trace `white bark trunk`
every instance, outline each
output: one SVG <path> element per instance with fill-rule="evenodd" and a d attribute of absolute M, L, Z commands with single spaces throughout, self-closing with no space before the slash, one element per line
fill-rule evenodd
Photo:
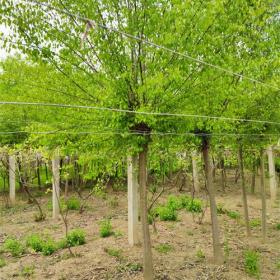
<path fill-rule="evenodd" d="M 276 177 L 275 168 L 274 158 L 273 153 L 273 149 L 271 145 L 267 150 L 268 157 L 269 175 L 270 188 L 271 202 L 272 204 L 276 201 L 277 191 Z"/>
<path fill-rule="evenodd" d="M 134 157 L 129 156 L 127 164 L 128 164 L 127 174 L 128 192 L 128 239 L 129 245 L 133 246 L 139 243 L 139 227 L 138 222 L 139 204 L 138 200 L 139 200 L 138 190 L 139 186 L 138 187 L 137 172 L 137 160 L 138 162 L 137 156 L 132 156 Z"/>
<path fill-rule="evenodd" d="M 52 159 L 52 174 L 53 172 L 52 181 L 52 201 L 53 215 L 53 219 L 58 219 L 60 212 L 59 200 L 60 196 L 60 177 L 59 170 L 60 160 L 58 155 L 54 155 L 56 156 Z"/>
<path fill-rule="evenodd" d="M 15 191 L 16 183 L 16 160 L 14 155 L 10 155 L 9 158 L 9 194 L 11 206 L 15 204 L 15 200 L 16 190 Z"/>

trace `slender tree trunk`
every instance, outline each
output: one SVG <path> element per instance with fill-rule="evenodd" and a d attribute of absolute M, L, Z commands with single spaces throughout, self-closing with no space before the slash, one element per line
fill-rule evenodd
<path fill-rule="evenodd" d="M 244 170 L 243 161 L 243 154 L 242 147 L 240 144 L 238 151 L 238 158 L 239 168 L 241 179 L 242 192 L 243 206 L 244 210 L 244 214 L 246 229 L 247 236 L 250 236 L 251 234 L 249 220 L 248 205 L 247 200 L 247 196 L 245 182 Z"/>
<path fill-rule="evenodd" d="M 271 201 L 271 205 L 273 205 L 275 203 L 277 195 L 277 186 L 276 181 L 275 166 L 274 159 L 273 150 L 272 146 L 269 146 L 268 150 L 267 148 L 268 159 L 269 175 L 270 189 Z"/>
<path fill-rule="evenodd" d="M 264 156 L 264 152 L 265 151 L 261 150 L 260 159 L 261 177 L 261 191 L 262 209 L 262 235 L 264 243 L 266 239 L 266 199 L 265 182 L 265 167 L 264 160 L 265 160 Z"/>
<path fill-rule="evenodd" d="M 145 144 L 142 150 L 139 155 L 139 177 L 140 199 L 140 213 L 142 225 L 143 240 L 144 254 L 144 280 L 150 280 L 154 279 L 152 256 L 150 236 L 148 221 L 147 202 L 147 162 L 148 144 Z"/>
<path fill-rule="evenodd" d="M 254 161 L 252 171 L 251 186 L 251 193 L 253 194 L 255 193 L 256 179 L 256 164 Z"/>
<path fill-rule="evenodd" d="M 198 152 L 194 151 L 192 153 L 192 166 L 193 184 L 193 188 L 196 193 L 199 193 L 200 191 L 199 181 L 198 177 L 197 160 L 197 153 Z"/>
<path fill-rule="evenodd" d="M 41 162 L 39 158 L 39 156 L 40 155 L 36 154 L 36 170 L 38 185 L 39 189 L 43 188 L 42 187 L 41 181 L 40 170 Z"/>
<path fill-rule="evenodd" d="M 48 166 L 46 162 L 45 164 L 45 170 L 46 180 L 47 182 L 49 177 L 48 174 Z"/>
<path fill-rule="evenodd" d="M 202 146 L 202 150 L 204 161 L 205 166 L 206 184 L 207 189 L 209 194 L 210 206 L 211 215 L 212 227 L 213 251 L 214 253 L 214 262 L 217 264 L 222 264 L 224 261 L 224 256 L 222 248 L 220 241 L 220 236 L 218 220 L 217 215 L 217 211 L 215 197 L 215 187 L 214 189 L 212 174 L 210 158 L 209 153 L 210 155 L 210 140 L 208 137 L 204 137 L 203 140 Z"/>
<path fill-rule="evenodd" d="M 9 187 L 10 201 L 11 205 L 13 205 L 15 204 L 16 190 L 16 159 L 14 155 L 10 155 L 9 158 Z"/>
<path fill-rule="evenodd" d="M 127 185 L 128 189 L 127 193 L 128 199 L 128 240 L 130 245 L 133 246 L 139 243 L 139 237 L 138 230 L 139 232 L 138 223 L 138 214 L 139 210 L 138 201 L 138 196 L 137 163 L 138 159 L 135 155 L 133 156 L 129 156 L 127 160 L 128 167 L 127 172 Z"/>
<path fill-rule="evenodd" d="M 220 160 L 221 175 L 221 179 L 222 191 L 225 192 L 226 186 L 226 172 L 225 168 L 224 159 L 225 158 L 221 157 Z"/>
<path fill-rule="evenodd" d="M 60 196 L 60 176 L 59 169 L 60 161 L 58 153 L 57 152 L 54 156 L 54 157 L 52 160 L 52 171 L 53 175 L 52 182 L 53 187 L 52 188 L 52 199 L 53 215 L 53 219 L 58 219 L 60 212 L 60 205 L 59 207 L 60 200 L 59 202 Z"/>

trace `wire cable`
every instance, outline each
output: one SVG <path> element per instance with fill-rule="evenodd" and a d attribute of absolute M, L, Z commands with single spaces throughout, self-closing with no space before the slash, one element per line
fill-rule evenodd
<path fill-rule="evenodd" d="M 280 123 L 272 121 L 266 120 L 249 119 L 241 118 L 237 118 L 213 116 L 193 114 L 174 113 L 164 112 L 166 113 L 157 112 L 135 111 L 126 109 L 122 109 L 105 107 L 90 106 L 84 105 L 62 104 L 56 103 L 31 102 L 26 102 L 6 101 L 0 101 L 0 105 L 26 106 L 33 106 L 54 107 L 65 108 L 80 109 L 84 109 L 104 111 L 108 111 L 122 113 L 128 113 L 138 115 L 146 115 L 161 116 L 174 117 L 202 119 L 210 119 L 228 121 L 237 121 L 242 122 L 259 123 L 276 125 L 280 125 Z"/>

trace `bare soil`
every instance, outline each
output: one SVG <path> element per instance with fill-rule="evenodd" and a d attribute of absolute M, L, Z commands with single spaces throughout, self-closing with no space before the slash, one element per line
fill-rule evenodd
<path fill-rule="evenodd" d="M 252 236 L 247 239 L 243 221 L 234 220 L 226 215 L 219 215 L 222 239 L 228 256 L 225 265 L 217 266 L 212 263 L 212 244 L 210 214 L 209 207 L 206 211 L 202 224 L 197 223 L 198 218 L 183 210 L 179 211 L 178 221 L 172 222 L 156 222 L 156 233 L 151 225 L 150 227 L 153 250 L 154 266 L 156 273 L 156 279 L 197 279 L 238 280 L 253 279 L 246 274 L 244 267 L 244 251 L 248 249 L 258 250 L 261 257 L 261 279 L 268 280 L 280 280 L 280 271 L 276 264 L 280 259 L 280 231 L 276 229 L 275 224 L 280 222 L 279 208 L 271 207 L 268 198 L 268 236 L 266 242 L 261 241 L 261 226 L 252 227 Z M 81 214 L 76 211 L 70 211 L 68 215 L 69 229 L 82 228 L 86 231 L 86 245 L 71 248 L 77 256 L 71 257 L 67 249 L 60 250 L 50 256 L 44 256 L 39 253 L 30 252 L 19 258 L 13 257 L 7 253 L 2 253 L 7 265 L 0 269 L 0 280 L 17 279 L 51 279 L 56 280 L 71 279 L 96 280 L 109 279 L 142 279 L 141 265 L 142 261 L 142 246 L 130 247 L 127 241 L 127 198 L 125 192 L 109 192 L 106 198 L 91 197 L 87 202 L 87 209 Z M 22 240 L 31 233 L 36 233 L 48 235 L 57 240 L 64 237 L 64 225 L 62 220 L 53 221 L 51 217 L 51 211 L 47 209 L 47 203 L 50 198 L 45 195 L 39 199 L 48 215 L 45 221 L 34 222 L 34 215 L 37 211 L 35 206 L 27 203 L 25 199 L 18 197 L 17 207 L 9 209 L 1 208 L 0 233 L 0 244 L 9 236 L 14 236 Z M 240 212 L 243 218 L 242 202 L 240 186 L 234 184 L 232 179 L 225 194 L 217 192 L 217 202 L 223 204 L 226 209 Z M 261 219 L 261 201 L 258 193 L 254 195 L 248 195 L 250 219 Z M 118 234 L 105 238 L 99 237 L 99 221 L 110 216 L 114 231 Z M 171 245 L 172 251 L 165 253 L 159 252 L 156 248 L 163 243 Z M 108 247 L 121 250 L 121 258 L 110 256 L 107 252 Z M 31 267 L 31 276 L 24 275 L 25 267 Z M 118 201 L 118 205 L 113 207 L 111 202 L 114 197 Z M 197 256 L 199 249 L 205 254 L 205 258 Z M 165 201 L 168 193 L 162 196 L 161 201 Z M 173 189 L 172 194 L 177 193 Z M 205 195 L 200 196 L 205 199 Z"/>

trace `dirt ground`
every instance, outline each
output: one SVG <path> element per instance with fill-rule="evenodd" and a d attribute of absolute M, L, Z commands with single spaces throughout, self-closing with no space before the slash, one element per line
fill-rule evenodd
<path fill-rule="evenodd" d="M 125 192 L 108 193 L 107 199 L 92 197 L 88 200 L 86 209 L 81 215 L 76 211 L 70 211 L 68 217 L 70 230 L 74 228 L 83 228 L 86 232 L 86 244 L 72 249 L 76 256 L 71 258 L 67 249 L 60 250 L 50 256 L 44 256 L 39 253 L 28 253 L 21 257 L 17 258 L 11 256 L 7 253 L 2 254 L 7 264 L 0 271 L 0 280 L 17 279 L 47 279 L 60 280 L 69 279 L 76 280 L 129 279 L 133 280 L 142 279 L 141 265 L 142 261 L 142 246 L 130 247 L 127 241 L 127 198 Z M 208 207 L 202 224 L 198 224 L 191 214 L 183 210 L 179 211 L 178 221 L 172 222 L 156 222 L 156 233 L 151 225 L 151 233 L 156 279 L 191 279 L 243 280 L 251 278 L 245 273 L 244 264 L 244 250 L 249 249 L 257 249 L 261 256 L 261 280 L 280 280 L 280 271 L 275 264 L 280 261 L 280 231 L 275 228 L 276 222 L 280 223 L 279 208 L 271 207 L 268 199 L 268 235 L 266 243 L 261 240 L 261 226 L 252 227 L 252 237 L 246 238 L 244 223 L 230 218 L 226 215 L 219 215 L 219 220 L 221 232 L 228 256 L 225 264 L 221 266 L 212 265 L 212 240 L 211 233 L 210 212 Z M 62 220 L 54 222 L 51 218 L 51 211 L 47 209 L 47 202 L 50 198 L 44 197 L 39 199 L 47 212 L 47 219 L 42 222 L 34 222 L 35 205 L 26 204 L 26 200 L 18 201 L 17 207 L 10 209 L 1 208 L 0 233 L 0 245 L 8 235 L 23 239 L 31 233 L 45 234 L 57 239 L 64 237 L 64 225 Z M 242 201 L 240 187 L 232 182 L 227 183 L 232 186 L 224 194 L 217 192 L 217 202 L 222 203 L 226 209 L 239 211 L 243 217 Z M 258 193 L 254 195 L 248 195 L 250 218 L 261 218 L 261 202 Z M 118 234 L 105 238 L 99 238 L 99 221 L 110 216 L 114 231 Z M 167 253 L 160 253 L 156 248 L 162 243 L 172 245 L 172 250 Z M 106 248 L 120 249 L 122 257 L 118 258 L 111 256 L 106 252 Z M 22 272 L 25 267 L 32 267 L 32 272 L 30 276 L 24 276 Z M 115 196 L 119 204 L 113 207 L 111 202 Z M 197 256 L 199 251 L 205 253 L 205 258 Z M 168 193 L 161 198 L 165 201 Z"/>

